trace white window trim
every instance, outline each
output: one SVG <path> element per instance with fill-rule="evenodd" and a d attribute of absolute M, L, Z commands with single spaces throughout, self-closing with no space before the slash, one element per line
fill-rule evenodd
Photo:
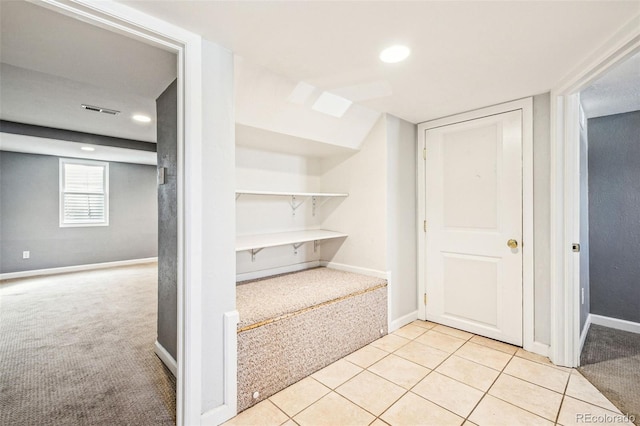
<path fill-rule="evenodd" d="M 59 158 L 59 225 L 61 228 L 82 227 L 96 227 L 109 226 L 109 172 L 109 163 L 107 162 L 68 158 Z M 86 223 L 64 223 L 64 189 L 65 185 L 64 176 L 64 164 L 75 164 L 95 166 L 99 166 L 104 168 L 104 181 L 105 211 L 105 218 L 104 222 Z"/>

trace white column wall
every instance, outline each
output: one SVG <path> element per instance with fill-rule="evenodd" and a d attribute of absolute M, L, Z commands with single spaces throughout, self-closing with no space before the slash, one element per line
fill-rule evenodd
<path fill-rule="evenodd" d="M 390 273 L 390 309 L 389 316 L 392 329 L 399 327 L 417 318 L 418 303 L 417 288 L 417 240 L 416 217 L 416 138 L 417 126 L 391 115 L 386 115 L 387 151 L 387 246 L 387 268 Z"/>

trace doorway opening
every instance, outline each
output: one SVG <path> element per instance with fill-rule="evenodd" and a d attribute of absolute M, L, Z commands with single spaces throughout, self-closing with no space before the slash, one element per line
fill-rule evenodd
<path fill-rule="evenodd" d="M 580 309 L 580 372 L 625 412 L 640 417 L 640 403 L 636 397 L 640 392 L 640 374 L 638 370 L 638 357 L 640 353 L 640 266 L 637 261 L 640 256 L 640 223 L 636 215 L 640 208 L 640 182 L 638 171 L 640 160 L 640 65 L 640 53 L 636 53 L 611 69 L 580 92 L 580 236 L 579 249 Z"/>
<path fill-rule="evenodd" d="M 580 211 L 580 91 L 585 89 L 609 71 L 640 51 L 640 17 L 635 17 L 608 40 L 583 64 L 566 78 L 551 94 L 551 279 L 551 334 L 550 357 L 555 364 L 570 367 L 578 367 L 581 343 L 580 312 L 581 306 L 580 255 L 578 246 L 581 242 Z"/>
<path fill-rule="evenodd" d="M 129 81 L 125 78 L 117 82 L 114 76 L 109 80 L 109 70 L 104 68 L 105 76 L 95 70 L 88 72 L 86 77 L 96 81 L 79 81 L 64 73 L 64 59 L 70 55 L 59 54 L 56 59 L 56 49 L 46 49 L 45 53 L 54 56 L 49 59 L 53 68 L 58 71 L 47 72 L 44 65 L 48 58 L 38 58 L 40 68 L 20 62 L 20 50 L 26 51 L 28 55 L 32 55 L 35 49 L 27 48 L 25 49 L 16 49 L 15 62 L 10 64 L 3 64 L 3 83 L 9 84 L 8 73 L 4 72 L 6 67 L 17 79 L 40 78 L 40 84 L 25 85 L 16 80 L 15 91 L 30 94 L 31 103 L 40 106 L 32 109 L 36 115 L 40 112 L 40 122 L 37 118 L 33 121 L 18 114 L 14 117 L 2 117 L 30 123 L 30 129 L 41 129 L 44 125 L 46 130 L 42 135 L 49 135 L 44 137 L 35 137 L 30 134 L 11 133 L 14 137 L 26 139 L 30 148 L 35 150 L 23 155 L 75 157 L 94 155 L 93 159 L 100 159 L 111 168 L 107 182 L 108 189 L 107 194 L 111 199 L 110 206 L 107 212 L 109 216 L 109 225 L 101 228 L 102 234 L 113 237 L 117 223 L 125 223 L 134 227 L 127 232 L 120 230 L 124 235 L 119 240 L 125 242 L 126 246 L 119 249 L 123 251 L 145 244 L 157 247 L 157 235 L 148 233 L 141 236 L 147 241 L 141 242 L 134 238 L 135 228 L 142 229 L 144 225 L 154 224 L 158 222 L 152 215 L 157 215 L 158 211 L 152 212 L 146 210 L 142 213 L 130 204 L 135 202 L 148 204 L 150 193 L 154 207 L 157 198 L 156 185 L 155 153 L 145 149 L 154 141 L 143 140 L 134 136 L 128 136 L 127 129 L 135 134 L 136 126 L 145 126 L 139 123 L 131 124 L 131 116 L 135 113 L 147 112 L 142 110 L 151 102 L 153 114 L 149 114 L 147 128 L 152 127 L 155 135 L 155 96 L 161 93 L 156 91 L 154 96 L 149 99 L 139 93 L 134 94 L 138 88 L 148 81 L 156 81 L 143 71 L 142 81 Z M 77 18 L 81 16 L 93 24 L 97 24 L 79 9 L 74 10 L 55 3 L 47 5 L 54 12 L 28 2 L 14 2 L 14 4 L 3 6 L 4 9 L 11 7 L 31 9 L 22 14 L 31 17 L 35 13 L 39 15 L 48 14 L 54 19 L 62 19 L 74 26 L 72 35 L 67 38 L 68 43 L 84 38 L 80 34 L 79 26 L 87 27 L 85 35 L 89 34 L 88 39 L 100 46 L 95 49 L 97 53 L 101 53 L 109 61 L 113 61 L 125 52 L 132 53 L 132 49 L 126 50 L 122 44 L 142 44 L 151 49 L 160 50 L 168 55 L 169 59 L 172 63 L 173 74 L 168 82 L 163 80 L 156 89 L 149 87 L 143 88 L 153 93 L 155 89 L 164 90 L 165 83 L 171 83 L 178 75 L 183 66 L 179 47 L 169 45 L 164 41 L 156 38 L 153 42 L 154 48 L 147 45 L 151 37 L 147 38 L 146 43 L 140 43 L 142 38 L 139 33 L 134 42 L 132 35 L 122 29 L 118 32 L 127 34 L 126 38 L 111 31 L 107 31 L 94 25 L 89 25 L 77 19 L 69 19 L 65 14 Z M 166 180 L 172 180 L 174 190 L 172 194 L 171 204 L 176 208 L 171 217 L 175 219 L 172 230 L 174 237 L 172 255 L 174 259 L 172 263 L 173 273 L 173 307 L 168 314 L 173 327 L 172 346 L 170 356 L 173 360 L 173 373 L 176 374 L 176 359 L 181 360 L 179 352 L 181 345 L 179 341 L 180 327 L 179 315 L 182 311 L 176 299 L 180 290 L 182 273 L 181 272 L 181 241 L 183 237 L 180 227 L 183 217 L 180 208 L 182 203 L 180 194 L 182 190 L 183 180 L 181 176 L 182 167 L 178 160 L 183 158 L 180 148 L 182 139 L 181 118 L 183 90 L 174 83 L 174 104 L 173 109 L 174 147 L 176 153 L 171 164 L 170 174 L 165 174 Z M 53 100 L 72 103 L 83 114 L 95 114 L 84 119 L 77 119 L 78 126 L 88 125 L 88 128 L 76 128 L 67 126 L 75 117 L 75 111 L 62 109 L 56 116 L 55 107 Z M 142 274 L 146 276 L 136 275 L 131 266 L 127 272 L 134 272 L 135 277 L 152 285 L 152 290 L 155 294 L 150 301 L 155 305 L 157 294 L 157 280 L 149 281 L 149 271 L 155 277 L 155 268 L 144 267 Z M 80 95 L 89 97 L 94 96 L 109 100 L 110 95 L 113 102 L 123 105 L 116 108 L 101 108 L 111 106 L 98 102 L 86 102 L 87 107 L 81 109 L 79 99 Z M 71 238 L 65 241 L 59 242 L 58 251 L 54 254 L 59 258 L 63 249 L 73 248 L 74 240 L 77 245 L 78 239 Z M 96 238 L 97 246 L 103 246 L 89 249 L 75 248 L 77 252 L 89 252 L 93 254 L 100 252 L 101 247 L 105 252 L 107 244 L 103 241 Z M 110 272 L 124 279 L 132 279 L 129 274 L 119 275 L 122 271 L 105 269 L 100 271 L 100 275 L 104 278 L 108 276 Z M 136 68 L 131 58 L 121 58 L 115 66 Z M 63 38 L 68 34 L 63 34 L 66 26 L 53 24 L 60 31 L 49 33 L 50 39 L 55 39 L 51 34 L 57 35 Z M 108 37 L 121 39 L 117 46 L 111 45 L 100 45 L 99 40 L 105 41 Z M 100 126 L 101 122 L 113 117 L 127 120 Z M 35 151 L 36 142 L 47 145 L 47 150 L 41 152 Z M 123 211 L 115 215 L 116 199 L 120 202 L 125 198 L 126 203 L 121 203 L 119 208 Z M 105 349 L 101 352 L 118 354 L 117 344 L 109 349 Z M 96 59 L 79 55 L 73 59 L 88 62 Z M 51 106 L 44 102 L 39 102 L 32 97 L 39 95 L 45 100 L 52 100 Z M 110 259 L 101 260 L 79 261 L 90 264 L 109 262 Z M 9 111 L 13 113 L 21 111 L 19 106 L 15 108 L 3 108 L 4 112 Z M 144 197 L 137 191 L 143 180 L 145 186 Z M 152 341 L 150 345 L 145 346 L 145 353 L 153 352 L 154 346 Z M 8 96 L 4 96 L 7 92 L 3 91 L 3 106 L 9 106 Z M 43 89 L 52 87 L 58 88 L 58 92 L 52 93 Z M 175 399 L 172 407 L 173 413 L 168 417 L 175 420 Z M 133 255 L 148 260 L 154 255 Z M 108 80 L 112 87 L 104 87 L 100 85 Z M 8 59 L 7 50 L 3 49 L 3 60 Z M 53 147 L 46 142 L 54 138 L 56 142 Z M 42 22 L 34 22 L 34 26 L 47 26 Z M 149 163 L 148 158 L 151 154 L 154 158 L 153 164 Z M 80 227 L 74 227 L 75 236 L 80 232 Z M 83 150 L 83 154 L 74 154 L 73 150 Z M 154 305 L 150 312 L 144 311 L 150 315 L 157 309 Z M 154 335 L 152 340 L 155 340 L 155 321 L 152 321 Z M 136 189 L 137 192 L 126 192 L 126 197 L 122 194 L 131 189 Z M 124 92 L 130 91 L 131 95 L 126 99 Z M 4 144 L 8 139 L 3 137 L 3 149 L 8 146 Z M 109 27 L 103 19 L 100 26 Z M 55 121 L 45 122 L 54 118 L 60 119 L 60 122 Z M 62 115 L 67 115 L 68 121 L 64 122 Z M 134 219 L 142 222 L 137 225 L 133 224 Z M 119 312 L 114 303 L 114 315 Z M 53 264 L 46 269 L 56 268 L 57 264 Z M 98 104 L 101 111 L 97 111 L 94 104 Z M 142 147 L 143 155 L 136 152 Z M 82 304 L 78 302 L 76 309 L 80 309 Z M 81 352 L 83 341 L 77 350 Z M 51 253 L 56 251 L 55 247 L 51 247 Z M 108 133 L 112 128 L 116 134 Z M 158 49 L 158 45 L 163 45 L 163 49 Z M 114 180 L 118 180 L 118 185 L 114 185 Z M 175 398 L 175 378 L 173 394 Z M 152 68 L 159 65 L 151 63 Z M 59 209 L 54 209 L 51 213 L 55 213 Z M 4 15 L 9 12 L 3 9 Z M 166 359 L 162 359 L 165 363 L 169 364 Z M 146 215 L 146 217 L 133 217 L 137 216 Z M 126 299 L 126 293 L 121 299 Z M 23 13 L 18 9 L 17 14 Z M 83 49 L 76 49 L 77 53 Z M 74 140 L 77 136 L 81 140 Z M 106 158 L 99 158 L 104 154 Z M 118 248 L 111 250 L 118 252 Z M 84 309 L 91 309 L 88 305 Z M 109 114 L 100 114 L 105 111 Z M 145 249 L 140 252 L 147 253 Z M 37 30 L 32 34 L 38 34 Z M 117 134 L 118 130 L 123 134 Z M 177 386 L 180 387 L 180 379 Z M 27 98 L 24 102 L 29 103 Z M 74 94 L 78 99 L 73 98 Z M 131 158 L 127 157 L 131 153 Z M 33 93 L 37 91 L 42 93 Z M 50 112 L 47 107 L 51 108 Z"/>

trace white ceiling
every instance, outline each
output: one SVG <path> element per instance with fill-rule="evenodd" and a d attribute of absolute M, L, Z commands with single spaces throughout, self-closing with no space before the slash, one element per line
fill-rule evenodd
<path fill-rule="evenodd" d="M 3 63 L 0 67 L 0 92 L 3 96 L 0 100 L 0 117 L 5 120 L 50 127 L 156 143 L 156 122 L 143 123 L 131 120 L 131 115 L 135 113 L 145 114 L 155 119 L 156 112 L 155 98 L 129 93 L 116 92 L 112 89 L 80 82 Z M 112 115 L 88 111 L 79 106 L 83 103 L 111 108 L 123 112 L 117 115 Z"/>
<path fill-rule="evenodd" d="M 125 4 L 193 31 L 232 50 L 244 58 L 296 81 L 304 82 L 325 90 L 336 91 L 360 99 L 363 105 L 415 122 L 419 122 L 485 106 L 549 91 L 567 74 L 633 16 L 640 13 L 640 1 L 595 1 L 441 2 L 359 1 L 355 2 L 195 1 L 124 1 Z M 384 64 L 377 59 L 382 48 L 395 43 L 404 43 L 412 49 L 412 55 L 404 63 Z"/>
<path fill-rule="evenodd" d="M 581 92 L 581 103 L 586 116 L 590 118 L 623 113 L 640 110 L 640 52 L 612 69 Z"/>
<path fill-rule="evenodd" d="M 245 62 L 237 67 L 238 101 L 237 109 L 239 124 L 307 139 L 355 147 L 379 112 L 388 112 L 412 122 L 419 122 L 547 91 L 640 10 L 640 1 L 492 2 L 433 2 L 367 1 L 353 2 L 197 1 L 166 1 L 123 1 L 130 6 L 190 30 L 233 50 Z M 68 17 L 24 1 L 1 1 L 1 91 L 0 118 L 16 121 L 146 141 L 155 141 L 155 122 L 145 126 L 129 120 L 131 114 L 141 112 L 155 117 L 155 98 L 176 76 L 176 60 L 173 54 Z M 298 83 L 315 88 L 314 96 L 327 90 L 356 102 L 342 119 L 321 116 L 307 105 L 294 105 L 285 98 Z M 378 60 L 379 50 L 393 43 L 406 43 L 413 53 L 404 63 L 384 64 Z M 116 118 L 79 109 L 81 102 L 124 111 Z M 264 81 L 265 74 L 282 84 L 252 92 L 253 82 Z M 275 111 L 282 113 L 266 121 L 263 114 Z M 256 131 L 242 133 L 247 140 L 256 138 Z M 248 78 L 250 70 L 261 69 L 256 78 Z M 259 93 L 274 93 L 273 100 Z"/>
<path fill-rule="evenodd" d="M 155 100 L 176 77 L 176 55 L 166 51 L 97 27 L 25 1 L 1 1 L 0 61 L 4 64 L 1 69 L 0 88 L 2 95 L 0 106 L 0 119 L 152 142 L 156 142 Z M 113 116 L 87 111 L 80 107 L 81 103 L 123 111 L 119 116 Z M 131 115 L 140 113 L 152 117 L 153 122 L 142 125 L 131 120 Z"/>

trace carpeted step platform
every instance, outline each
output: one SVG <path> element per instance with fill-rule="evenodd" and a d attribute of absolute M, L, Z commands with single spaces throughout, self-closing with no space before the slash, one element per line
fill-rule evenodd
<path fill-rule="evenodd" d="M 383 279 L 326 268 L 316 268 L 309 270 L 240 283 L 237 287 L 237 308 L 240 314 L 240 321 L 238 325 L 238 412 L 242 411 L 322 368 L 377 339 L 387 333 L 387 281 Z M 253 398 L 256 391 L 260 396 Z"/>

